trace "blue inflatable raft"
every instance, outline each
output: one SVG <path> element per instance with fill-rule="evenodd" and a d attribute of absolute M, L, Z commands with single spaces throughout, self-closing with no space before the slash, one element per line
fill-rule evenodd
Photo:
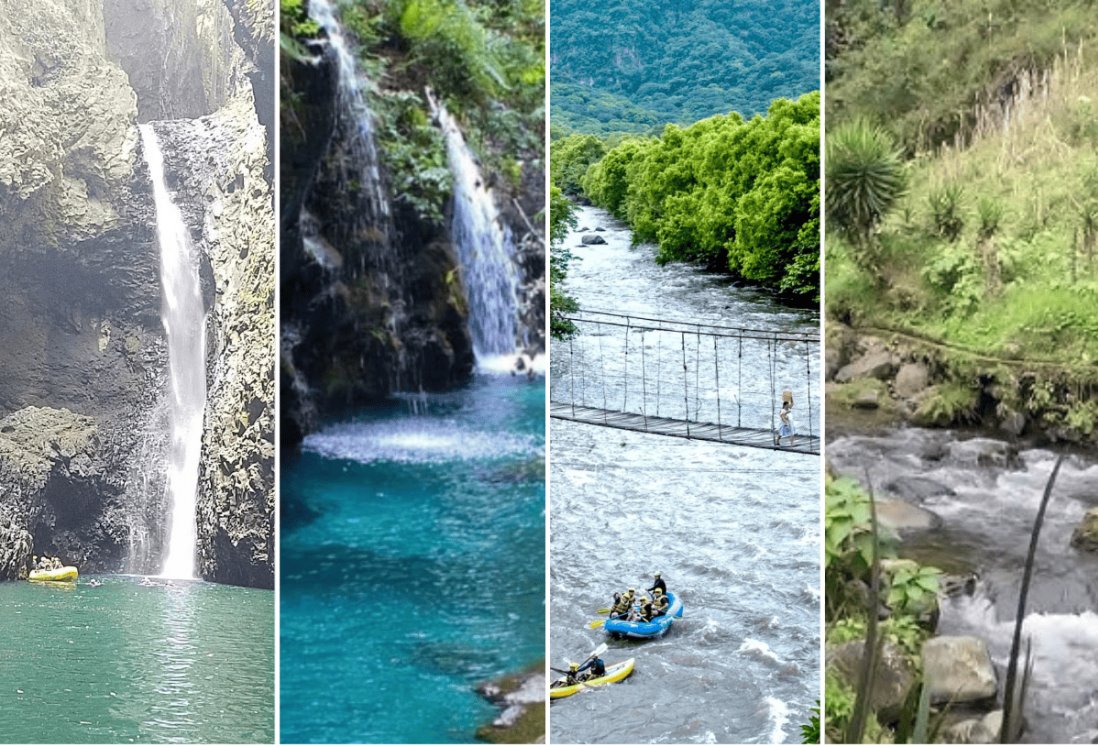
<path fill-rule="evenodd" d="M 683 604 L 676 594 L 668 592 L 667 596 L 670 602 L 667 613 L 648 622 L 634 621 L 628 621 L 622 617 L 611 618 L 605 623 L 604 628 L 609 634 L 633 638 L 645 639 L 658 637 L 666 632 L 676 618 L 681 618 L 683 614 Z"/>

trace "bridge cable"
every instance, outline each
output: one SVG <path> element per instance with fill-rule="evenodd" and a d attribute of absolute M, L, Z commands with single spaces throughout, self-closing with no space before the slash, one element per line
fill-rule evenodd
<path fill-rule="evenodd" d="M 655 415 L 658 419 L 659 415 L 661 394 L 661 376 L 662 354 L 662 332 L 657 330 L 657 370 L 656 375 L 657 379 L 656 406 L 656 413 Z"/>
<path fill-rule="evenodd" d="M 569 336 L 569 354 L 570 358 L 569 362 L 570 384 L 570 389 L 571 409 L 573 417 L 575 417 L 575 367 L 576 363 L 574 357 L 573 339 L 575 335 Z"/>
<path fill-rule="evenodd" d="M 723 442 L 723 437 L 721 419 L 720 385 L 719 372 L 719 362 L 718 339 L 715 337 L 713 338 L 714 350 L 715 385 L 716 397 L 718 434 L 718 440 Z"/>
<path fill-rule="evenodd" d="M 596 333 L 598 337 L 600 368 L 600 376 L 602 392 L 603 406 L 603 416 L 604 424 L 607 424 L 607 418 L 608 408 L 606 390 L 606 380 L 604 364 L 603 343 L 601 329 L 601 323 L 597 323 L 597 328 Z"/>
<path fill-rule="evenodd" d="M 812 403 L 811 402 L 811 350 L 810 345 L 806 342 L 805 360 L 806 362 L 806 383 L 807 395 L 806 399 L 808 415 L 808 420 L 809 438 L 813 437 Z"/>
<path fill-rule="evenodd" d="M 770 427 L 773 435 L 775 431 L 777 421 L 775 417 L 776 391 L 776 363 L 775 359 L 776 353 L 776 340 L 768 343 L 768 359 L 770 371 L 771 397 L 771 422 Z"/>
<path fill-rule="evenodd" d="M 642 327 L 641 334 L 642 375 L 642 412 L 644 423 L 645 431 L 648 432 L 647 403 L 646 365 L 646 344 L 645 337 L 646 331 Z"/>
<path fill-rule="evenodd" d="M 690 435 L 689 403 L 688 392 L 688 371 L 685 344 L 685 332 L 680 332 L 683 365 L 684 401 L 684 411 L 687 434 L 688 438 Z"/>
<path fill-rule="evenodd" d="M 737 428 L 742 428 L 742 395 L 743 391 L 742 384 L 742 369 L 743 347 L 743 337 L 741 332 L 739 339 L 738 368 L 737 391 L 736 395 L 737 409 Z"/>
<path fill-rule="evenodd" d="M 630 320 L 626 316 L 625 342 L 623 380 L 624 388 L 623 403 L 622 412 L 628 412 L 627 404 L 628 394 L 628 362 L 629 346 Z"/>
<path fill-rule="evenodd" d="M 696 352 L 695 381 L 695 420 L 700 422 L 700 345 L 700 333 L 696 333 Z"/>

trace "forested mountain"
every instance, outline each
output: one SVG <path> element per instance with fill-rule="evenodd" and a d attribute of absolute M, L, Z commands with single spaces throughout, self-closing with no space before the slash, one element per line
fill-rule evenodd
<path fill-rule="evenodd" d="M 612 0 L 598 4 L 579 0 L 556 0 L 551 6 L 552 113 L 555 125 L 580 132 L 649 131 L 667 122 L 690 123 L 714 114 L 737 111 L 746 116 L 766 112 L 771 100 L 781 97 L 794 98 L 819 87 L 819 4 L 811 0 L 698 0 Z"/>

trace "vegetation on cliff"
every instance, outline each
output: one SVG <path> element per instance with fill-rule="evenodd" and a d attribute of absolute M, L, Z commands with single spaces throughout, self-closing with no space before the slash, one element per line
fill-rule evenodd
<path fill-rule="evenodd" d="M 553 140 L 552 176 L 562 191 L 587 199 L 628 223 L 638 242 L 655 242 L 659 248 L 657 260 L 694 262 L 803 302 L 817 301 L 819 293 L 819 93 L 809 93 L 794 102 L 783 99 L 772 102 L 767 115 L 746 120 L 737 113 L 714 116 L 684 128 L 668 124 L 659 138 L 615 136 L 604 139 L 582 134 L 570 134 Z"/>
<path fill-rule="evenodd" d="M 1087 56 L 1097 34 L 1093 2 L 1047 3 L 1033 0 L 945 3 L 923 0 L 887 5 L 863 0 L 844 3 L 828 20 L 828 311 L 831 318 L 854 325 L 903 332 L 938 343 L 935 355 L 956 370 L 949 378 L 965 388 L 968 409 L 974 409 L 983 388 L 1001 409 L 1033 415 L 1065 437 L 1088 438 L 1098 430 L 1098 407 L 1093 396 L 1098 380 L 1098 141 L 1098 67 Z"/>
<path fill-rule="evenodd" d="M 393 195 L 424 217 L 440 223 L 451 186 L 444 141 L 440 129 L 433 125 L 426 91 L 430 89 L 461 122 L 465 138 L 484 161 L 486 172 L 499 175 L 498 188 L 514 193 L 542 168 L 544 121 L 544 7 L 541 0 L 354 0 L 340 4 L 342 25 L 356 38 L 360 64 L 374 88 L 368 94 L 378 122 L 378 143 Z M 286 57 L 308 57 L 306 43 L 321 31 L 308 17 L 306 0 L 281 2 L 282 50 Z M 292 83 L 284 79 L 283 102 L 292 111 L 296 101 Z"/>
<path fill-rule="evenodd" d="M 551 4 L 553 75 L 552 95 L 553 119 L 569 130 L 591 133 L 654 132 L 668 122 L 689 123 L 716 113 L 736 110 L 748 116 L 766 112 L 773 98 L 798 96 L 819 86 L 819 5 L 795 0 L 744 0 L 734 3 L 711 1 L 697 2 L 634 3 L 622 0 L 594 4 L 573 0 L 561 0 Z"/>

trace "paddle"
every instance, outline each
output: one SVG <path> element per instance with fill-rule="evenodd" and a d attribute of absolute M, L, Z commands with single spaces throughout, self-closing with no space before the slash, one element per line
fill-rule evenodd
<path fill-rule="evenodd" d="M 608 650 L 608 646 L 606 643 L 602 643 L 583 660 L 578 666 L 582 667 L 589 661 L 603 654 Z M 552 671 L 567 675 L 571 670 L 562 670 L 551 666 L 548 668 Z"/>
<path fill-rule="evenodd" d="M 606 607 L 595 610 L 595 614 L 608 614 L 611 612 L 611 608 L 607 607 Z"/>

